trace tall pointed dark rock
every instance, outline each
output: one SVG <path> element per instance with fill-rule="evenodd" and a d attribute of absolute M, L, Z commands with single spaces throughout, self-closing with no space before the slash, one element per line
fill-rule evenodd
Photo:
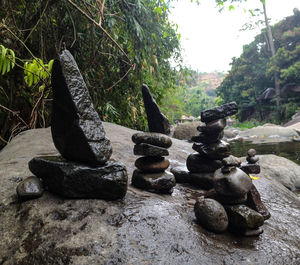
<path fill-rule="evenodd" d="M 151 132 L 155 132 L 165 134 L 169 134 L 170 132 L 170 124 L 168 120 L 164 114 L 162 114 L 154 98 L 153 98 L 147 85 L 143 84 L 142 87 L 142 91 L 143 99 L 147 116 L 149 131 Z"/>
<path fill-rule="evenodd" d="M 55 61 L 53 66 L 52 73 L 53 103 L 51 131 L 54 143 L 61 155 L 66 159 L 71 161 L 93 165 L 102 165 L 109 159 L 112 153 L 112 148 L 109 139 L 105 136 L 105 132 L 101 121 L 94 107 L 86 85 L 75 61 L 69 50 L 64 50 Z"/>

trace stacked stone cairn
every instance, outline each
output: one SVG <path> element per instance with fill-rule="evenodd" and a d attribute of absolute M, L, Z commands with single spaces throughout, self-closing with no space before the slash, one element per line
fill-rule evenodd
<path fill-rule="evenodd" d="M 74 198 L 94 198 L 110 200 L 120 199 L 124 197 L 127 191 L 127 186 L 128 178 L 126 168 L 122 163 L 111 160 L 109 160 L 112 153 L 112 148 L 109 140 L 106 136 L 102 123 L 94 107 L 86 85 L 75 61 L 69 50 L 64 50 L 54 62 L 52 70 L 53 105 L 51 127 L 52 136 L 54 144 L 62 156 L 43 156 L 33 158 L 29 163 L 29 168 L 32 173 L 36 175 L 38 179 L 42 179 L 43 184 L 48 191 L 55 193 L 63 197 Z M 17 188 L 17 192 L 20 197 L 25 198 L 26 188 L 29 192 L 29 184 L 25 182 L 20 184 Z"/>
<path fill-rule="evenodd" d="M 218 107 L 201 112 L 201 119 L 206 125 L 197 127 L 201 134 L 192 138 L 193 143 L 193 149 L 198 152 L 188 156 L 187 164 L 187 170 L 181 167 L 173 168 L 172 171 L 176 178 L 177 182 L 189 182 L 209 191 L 202 192 L 203 196 L 197 198 L 194 209 L 197 220 L 202 227 L 215 232 L 223 232 L 228 229 L 234 232 L 247 236 L 253 236 L 261 234 L 263 231 L 261 227 L 267 214 L 262 215 L 259 194 L 255 187 L 252 183 L 252 179 L 244 172 L 245 168 L 254 170 L 253 163 L 257 163 L 257 159 L 251 150 L 248 160 L 247 167 L 245 163 L 240 170 L 241 161 L 230 154 L 230 148 L 229 144 L 221 140 L 223 136 L 223 131 L 226 125 L 225 117 L 235 114 L 238 109 L 235 101 Z M 249 160 L 251 165 L 249 167 Z"/>
<path fill-rule="evenodd" d="M 163 134 L 150 132 L 151 133 L 137 133 L 132 136 L 132 140 L 135 144 L 134 149 L 134 154 L 137 155 L 142 156 L 135 161 L 135 165 L 137 169 L 134 170 L 132 178 L 132 185 L 138 188 L 146 190 L 157 193 L 172 193 L 173 188 L 176 184 L 175 178 L 173 174 L 166 170 L 170 164 L 169 160 L 164 157 L 169 155 L 168 149 L 172 144 L 171 138 Z"/>

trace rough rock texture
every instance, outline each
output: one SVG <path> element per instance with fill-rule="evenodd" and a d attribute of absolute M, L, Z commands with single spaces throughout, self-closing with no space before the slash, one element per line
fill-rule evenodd
<path fill-rule="evenodd" d="M 195 143 L 192 145 L 193 150 L 197 151 L 200 155 L 205 155 L 210 158 L 213 159 L 222 159 L 229 156 L 230 154 L 230 147 L 229 143 L 226 142 L 221 140 L 213 144 L 208 145 Z"/>
<path fill-rule="evenodd" d="M 144 143 L 145 143 L 161 147 L 165 148 L 169 148 L 172 144 L 172 142 L 171 138 L 163 134 L 157 133 L 146 133 L 142 132 L 144 133 L 137 133 L 132 135 L 132 141 L 137 144 Z"/>
<path fill-rule="evenodd" d="M 217 134 L 221 133 L 224 129 L 226 125 L 226 119 L 219 119 L 208 123 L 204 126 L 198 126 L 197 129 L 200 132 L 202 132 L 206 134 Z"/>
<path fill-rule="evenodd" d="M 169 155 L 169 151 L 167 149 L 149 144 L 141 143 L 142 144 L 138 144 L 134 145 L 134 153 L 135 155 L 148 156 L 167 156 Z"/>
<path fill-rule="evenodd" d="M 262 215 L 250 208 L 242 204 L 240 205 L 225 206 L 229 221 L 229 225 L 234 229 L 241 230 L 251 229 L 255 229 L 263 225 L 264 223 L 264 219 Z"/>
<path fill-rule="evenodd" d="M 300 166 L 293 162 L 283 157 L 281 157 L 274 155 L 259 155 L 260 160 L 259 161 L 260 166 L 261 170 L 261 174 L 266 174 L 275 179 L 291 190 L 300 189 Z"/>
<path fill-rule="evenodd" d="M 106 202 L 102 200 L 86 199 L 76 200 L 65 199 L 46 192 L 39 199 L 18 203 L 15 190 L 19 181 L 29 175 L 28 163 L 34 156 L 49 155 L 58 155 L 51 138 L 50 128 L 31 130 L 20 134 L 0 152 L 0 176 L 1 180 L 0 193 L 0 264 L 6 265 L 61 264 L 80 265 L 103 264 L 133 264 L 196 265 L 200 263 L 205 265 L 226 264 L 256 265 L 267 264 L 281 264 L 298 265 L 300 260 L 299 227 L 300 203 L 297 197 L 278 182 L 263 174 L 255 183 L 263 202 L 273 216 L 263 225 L 264 233 L 258 237 L 252 238 L 238 237 L 228 232 L 217 234 L 207 231 L 197 224 L 194 212 L 195 199 L 203 192 L 188 185 L 176 184 L 172 195 L 162 195 L 139 190 L 129 185 L 127 193 L 123 200 Z M 138 131 L 103 122 L 107 134 L 111 140 L 114 151 L 112 158 L 125 164 L 128 170 L 128 175 L 131 177 L 136 157 L 132 154 L 133 144 L 130 137 Z M 177 165 L 176 160 L 183 164 L 192 150 L 190 144 L 173 138 L 169 159 L 172 165 Z"/>
<path fill-rule="evenodd" d="M 208 144 L 214 143 L 222 139 L 224 135 L 224 134 L 223 130 L 221 133 L 215 134 L 208 134 L 201 132 L 197 136 L 193 136 L 191 139 L 191 141 L 199 143 L 203 143 Z"/>
<path fill-rule="evenodd" d="M 259 164 L 258 163 L 254 164 L 250 164 L 246 162 L 245 162 L 241 163 L 241 164 L 239 168 L 245 172 L 247 174 L 259 174 L 261 169 Z M 273 169 L 274 165 L 274 163 L 272 166 Z"/>
<path fill-rule="evenodd" d="M 218 202 L 212 199 L 204 199 L 204 197 L 200 197 L 200 198 L 195 204 L 194 209 L 196 217 L 201 226 L 202 226 L 207 229 L 216 232 L 223 232 L 227 229 L 228 225 L 228 219 L 227 214 L 223 206 Z"/>
<path fill-rule="evenodd" d="M 141 189 L 159 193 L 170 193 L 174 190 L 172 188 L 176 185 L 176 181 L 174 175 L 167 171 L 159 173 L 145 173 L 137 169 L 133 171 L 132 181 L 132 185 L 136 187 Z"/>
<path fill-rule="evenodd" d="M 189 155 L 186 162 L 186 165 L 189 171 L 193 173 L 208 172 L 213 172 L 218 169 L 222 167 L 222 162 L 219 160 L 212 160 L 197 153 L 193 153 Z"/>
<path fill-rule="evenodd" d="M 94 107 L 86 85 L 73 57 L 69 51 L 64 50 L 57 60 L 54 61 L 51 78 L 53 91 L 53 97 L 52 124 L 51 128 L 53 140 L 56 147 L 62 156 L 68 160 L 81 163 L 94 164 L 104 164 L 110 157 L 112 153 L 112 148 L 110 142 L 106 136 L 102 123 Z"/>
<path fill-rule="evenodd" d="M 198 126 L 203 125 L 203 123 L 199 121 L 192 121 L 194 122 L 189 122 L 181 123 L 177 124 L 174 128 L 173 137 L 180 140 L 188 140 L 190 141 L 193 136 L 197 136 L 199 133 L 197 129 Z"/>
<path fill-rule="evenodd" d="M 35 176 L 32 176 L 28 177 L 18 184 L 16 190 L 18 197 L 20 200 L 24 200 L 36 198 L 41 197 L 44 191 L 42 183 L 41 183 L 40 179 Z"/>
<path fill-rule="evenodd" d="M 149 131 L 152 132 L 160 133 L 165 134 L 170 134 L 170 129 L 171 125 L 170 123 L 164 114 L 160 111 L 159 107 L 156 102 L 152 96 L 148 87 L 145 83 L 142 87 L 142 92 L 144 104 L 147 116 Z"/>
<path fill-rule="evenodd" d="M 238 111 L 238 107 L 236 103 L 234 102 L 229 102 L 231 103 L 224 104 L 218 107 L 206 110 L 201 112 L 201 121 L 207 123 L 233 115 L 237 113 Z"/>
<path fill-rule="evenodd" d="M 59 156 L 42 156 L 40 157 L 36 157 L 29 161 L 29 168 L 31 172 L 43 180 L 43 182 L 49 191 L 60 195 L 64 197 L 75 198 L 95 198 L 111 200 L 122 199 L 125 195 L 127 190 L 128 178 L 125 166 L 122 163 L 109 160 L 104 166 L 92 167 L 82 164 L 67 161 Z"/>

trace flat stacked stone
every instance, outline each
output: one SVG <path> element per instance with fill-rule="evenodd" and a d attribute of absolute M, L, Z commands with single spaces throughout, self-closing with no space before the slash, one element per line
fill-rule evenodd
<path fill-rule="evenodd" d="M 258 162 L 260 157 L 256 156 L 256 150 L 254 149 L 249 149 L 247 153 L 247 155 L 246 162 L 243 162 L 240 167 L 240 169 L 244 171 L 247 174 L 259 174 L 260 172 L 260 167 Z"/>
<path fill-rule="evenodd" d="M 252 236 L 257 235 L 263 232 L 261 228 L 264 222 L 264 216 L 254 208 L 260 209 L 261 205 L 257 205 L 258 200 L 254 190 L 251 178 L 241 169 L 241 160 L 235 157 L 230 154 L 230 147 L 228 143 L 222 140 L 226 123 L 226 117 L 235 114 L 238 110 L 235 101 L 212 109 L 201 112 L 201 120 L 205 122 L 205 126 L 198 126 L 199 135 L 191 139 L 195 142 L 192 147 L 197 153 L 190 155 L 187 160 L 187 169 L 189 173 L 187 178 L 188 182 L 193 183 L 193 175 L 200 174 L 207 179 L 207 174 L 211 174 L 210 185 L 207 185 L 208 181 L 206 179 L 205 185 L 199 185 L 202 189 L 212 189 L 205 193 L 207 197 L 196 202 L 194 209 L 198 221 L 203 227 L 216 232 L 222 232 L 229 228 L 246 236 Z M 251 164 L 257 163 L 257 158 L 255 152 L 249 151 L 247 162 Z M 174 168 L 173 171 L 176 178 L 181 172 L 181 181 L 185 169 L 181 168 Z M 251 207 L 244 205 L 248 203 L 256 206 Z"/>
<path fill-rule="evenodd" d="M 135 162 L 136 169 L 134 170 L 132 178 L 132 185 L 138 188 L 158 193 L 171 193 L 176 183 L 174 175 L 166 170 L 170 164 L 169 160 L 164 157 L 169 155 L 168 149 L 172 144 L 171 138 L 167 136 L 160 133 L 151 132 L 147 133 L 137 133 L 132 136 L 132 140 L 135 144 L 134 149 L 134 154 L 142 156 L 138 158 Z"/>
<path fill-rule="evenodd" d="M 53 103 L 51 129 L 53 141 L 55 146 L 62 156 L 54 157 L 37 157 L 32 159 L 29 163 L 29 168 L 38 178 L 42 179 L 45 187 L 49 191 L 60 195 L 64 197 L 77 198 L 95 198 L 111 200 L 123 198 L 126 194 L 128 178 L 125 166 L 119 162 L 109 160 L 112 153 L 112 148 L 109 140 L 106 136 L 103 126 L 98 114 L 94 108 L 92 101 L 85 83 L 76 63 L 73 57 L 69 51 L 64 50 L 54 62 L 51 77 L 53 93 Z"/>

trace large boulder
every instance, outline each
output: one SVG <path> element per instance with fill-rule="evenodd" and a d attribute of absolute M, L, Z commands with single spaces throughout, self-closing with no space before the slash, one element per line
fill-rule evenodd
<path fill-rule="evenodd" d="M 197 129 L 198 126 L 204 125 L 205 124 L 199 121 L 193 121 L 195 122 L 191 122 L 181 123 L 177 124 L 174 128 L 173 137 L 180 140 L 191 140 L 192 137 L 195 136 L 199 135 L 199 131 Z"/>
<path fill-rule="evenodd" d="M 175 186 L 172 196 L 150 193 L 130 186 L 124 199 L 116 201 L 108 201 L 89 199 L 76 200 L 59 197 L 46 191 L 39 199 L 19 203 L 16 194 L 16 185 L 31 174 L 28 168 L 28 163 L 33 157 L 47 155 L 57 155 L 50 133 L 50 128 L 26 131 L 15 138 L 0 153 L 0 176 L 1 180 L 0 193 L 0 264 L 8 265 L 43 264 L 78 264 L 82 265 L 101 264 L 197 264 L 299 264 L 299 244 L 300 232 L 299 228 L 300 204 L 298 197 L 269 176 L 261 174 L 261 178 L 254 182 L 261 195 L 262 200 L 273 216 L 263 225 L 264 233 L 256 238 L 242 238 L 228 232 L 217 234 L 208 231 L 197 224 L 193 209 L 196 199 L 204 192 L 189 185 L 179 184 Z M 115 124 L 103 123 L 106 132 L 111 141 L 114 152 L 111 158 L 125 163 L 130 178 L 134 169 L 134 162 L 136 158 L 133 154 L 132 134 L 138 132 Z M 173 144 L 170 149 L 170 162 L 174 165 L 177 161 L 183 163 L 192 151 L 191 144 L 172 138 Z"/>
<path fill-rule="evenodd" d="M 300 189 L 300 166 L 295 163 L 294 162 L 283 157 L 278 156 L 270 154 L 268 155 L 260 155 L 259 158 L 260 158 L 259 162 L 261 169 L 261 173 L 269 176 L 276 180 L 282 184 L 286 187 L 291 190 Z"/>
<path fill-rule="evenodd" d="M 240 132 L 238 136 L 243 138 L 248 141 L 250 141 L 254 143 L 262 143 L 275 142 L 294 141 L 292 140 L 299 137 L 297 131 L 292 128 L 279 126 L 275 125 L 269 125 L 267 126 L 260 126 L 249 129 L 244 130 Z"/>

